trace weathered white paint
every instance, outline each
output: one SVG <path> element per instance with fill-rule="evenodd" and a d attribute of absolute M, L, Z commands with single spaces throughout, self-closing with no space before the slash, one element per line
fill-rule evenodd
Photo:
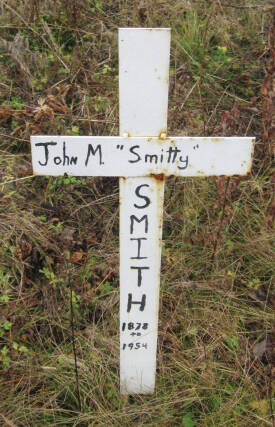
<path fill-rule="evenodd" d="M 35 174 L 43 175 L 108 176 L 125 176 L 120 181 L 120 360 L 121 392 L 125 394 L 150 393 L 154 391 L 155 381 L 160 271 L 164 176 L 174 175 L 178 176 L 245 175 L 250 171 L 254 138 L 235 138 L 166 137 L 167 127 L 168 84 L 170 37 L 170 29 L 149 29 L 131 28 L 119 30 L 119 61 L 120 115 L 120 137 L 35 136 L 31 138 L 33 169 Z"/>
<path fill-rule="evenodd" d="M 130 136 L 157 136 L 167 131 L 168 82 L 169 78 L 170 32 L 170 29 L 164 28 L 119 28 L 119 85 L 120 107 L 120 135 L 126 133 Z"/>
<path fill-rule="evenodd" d="M 240 138 L 236 137 L 175 137 L 162 140 L 156 137 L 118 137 L 34 136 L 31 138 L 33 170 L 35 174 L 59 176 L 66 174 L 76 176 L 109 176 L 128 177 L 149 176 L 153 174 L 163 174 L 167 176 L 198 176 L 246 174 L 250 171 L 253 146 L 253 138 L 247 137 Z"/>
<path fill-rule="evenodd" d="M 156 185 L 153 178 L 144 177 L 136 179 L 120 179 L 120 198 L 121 202 L 120 219 L 120 327 L 121 333 L 120 350 L 120 364 L 121 392 L 126 394 L 143 393 L 150 393 L 154 391 L 155 379 L 157 340 L 159 295 L 159 283 L 161 251 L 162 217 L 163 195 L 164 184 Z"/>
<path fill-rule="evenodd" d="M 134 178 L 120 179 L 120 293 L 121 297 L 120 306 L 120 388 L 122 394 L 149 393 L 154 393 L 155 381 L 158 317 L 162 222 L 164 181 L 159 181 L 154 178 L 142 178 Z M 168 89 L 170 43 L 170 29 L 130 29 L 119 29 L 119 80 L 120 102 L 120 134 L 131 136 L 158 136 L 167 132 Z M 131 259 L 136 241 L 131 241 L 132 235 L 130 231 L 130 218 L 131 214 L 136 214 L 140 220 L 144 215 L 148 214 L 148 233 L 144 233 L 144 221 L 139 224 L 135 222 L 133 232 L 136 237 L 144 237 L 149 240 L 141 240 L 142 247 L 146 252 L 148 258 L 135 260 Z M 135 194 L 136 189 L 141 185 L 139 193 L 148 195 L 149 190 L 151 204 L 145 208 L 135 210 L 134 204 L 139 205 L 143 200 Z M 146 302 L 143 312 L 139 311 L 138 305 L 133 305 L 130 313 L 126 311 L 130 293 L 134 301 L 138 301 L 145 294 Z M 141 329 L 140 336 L 132 336 L 128 326 L 122 331 L 124 323 L 128 325 L 132 323 L 138 327 L 138 323 L 148 323 L 148 329 Z M 149 266 L 150 270 L 141 270 L 142 274 L 141 286 L 137 286 L 137 270 L 133 270 L 130 266 Z M 131 349 L 132 342 L 135 347 Z M 140 348 L 135 348 L 139 344 Z"/>

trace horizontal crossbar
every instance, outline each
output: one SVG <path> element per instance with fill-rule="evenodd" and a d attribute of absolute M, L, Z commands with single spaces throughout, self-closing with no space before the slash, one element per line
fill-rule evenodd
<path fill-rule="evenodd" d="M 32 136 L 31 141 L 33 170 L 35 175 L 43 175 L 60 176 L 64 175 L 73 176 L 131 177 L 161 175 L 166 176 L 190 176 L 245 175 L 250 172 L 254 145 L 254 137 L 173 137 L 162 139 L 155 137 L 136 137 L 60 136 Z"/>

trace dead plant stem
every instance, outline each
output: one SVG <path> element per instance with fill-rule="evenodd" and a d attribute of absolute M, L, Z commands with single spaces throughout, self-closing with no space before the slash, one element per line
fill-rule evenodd
<path fill-rule="evenodd" d="M 74 356 L 75 375 L 76 385 L 77 397 L 79 409 L 80 412 L 81 410 L 81 400 L 80 396 L 79 379 L 78 371 L 77 358 L 76 346 L 75 339 L 75 330 L 74 325 L 75 321 L 73 305 L 73 292 L 71 278 L 71 272 L 69 271 L 68 277 L 68 281 L 70 292 L 70 320 L 71 328 L 72 340 L 72 344 Z"/>

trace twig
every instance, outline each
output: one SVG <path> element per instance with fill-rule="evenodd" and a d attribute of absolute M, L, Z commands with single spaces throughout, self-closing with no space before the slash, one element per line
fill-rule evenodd
<path fill-rule="evenodd" d="M 263 9 L 263 6 L 254 5 L 250 5 L 242 6 L 231 4 L 225 4 L 227 3 L 221 5 L 224 7 L 229 7 L 239 9 Z"/>
<path fill-rule="evenodd" d="M 12 427 L 16 427 L 16 425 L 11 421 L 7 419 L 4 415 L 0 413 L 0 416 L 7 425 L 7 426 Z"/>
<path fill-rule="evenodd" d="M 19 181 L 28 179 L 33 177 L 36 175 L 32 175 L 24 177 L 23 177 L 8 181 L 4 182 L 1 182 L 0 185 L 4 185 L 12 183 Z"/>
<path fill-rule="evenodd" d="M 181 105 L 180 110 L 182 110 L 182 109 L 189 97 L 190 96 L 197 85 L 198 84 L 198 80 L 197 80 L 190 90 L 188 92 Z"/>
<path fill-rule="evenodd" d="M 252 101 L 248 101 L 241 98 L 235 95 L 230 93 L 227 91 L 225 91 L 225 94 L 230 97 L 239 101 L 250 104 L 251 102 Z"/>
<path fill-rule="evenodd" d="M 107 123 L 118 124 L 118 122 L 113 120 L 101 119 L 103 120 L 97 119 L 83 118 L 75 116 L 74 119 L 75 120 L 81 121 L 94 122 Z"/>
<path fill-rule="evenodd" d="M 201 75 L 198 81 L 198 89 L 200 101 L 201 110 L 202 114 L 203 124 L 203 136 L 205 136 L 206 126 L 206 118 L 205 105 L 204 100 L 202 96 L 202 72 Z"/>
<path fill-rule="evenodd" d="M 77 358 L 75 341 L 74 320 L 73 299 L 73 293 L 71 281 L 71 272 L 69 272 L 68 280 L 70 291 L 70 318 L 72 337 L 72 343 L 74 356 L 75 374 L 76 384 L 78 403 L 79 407 L 79 411 L 81 411 L 81 401 L 80 397 L 79 380 L 78 371 Z"/>
<path fill-rule="evenodd" d="M 72 214 L 73 215 L 75 215 L 79 210 L 93 205 L 100 204 L 102 203 L 102 201 L 108 198 L 112 198 L 118 195 L 120 193 L 116 192 L 110 195 L 105 196 L 101 198 L 99 198 L 82 206 L 81 206 L 75 210 Z"/>
<path fill-rule="evenodd" d="M 71 281 L 71 273 L 69 270 L 68 278 L 68 282 L 70 290 L 70 319 L 72 338 L 72 344 L 74 356 L 75 376 L 76 383 L 77 397 L 78 401 L 79 411 L 81 411 L 81 402 L 79 384 L 78 368 L 77 361 L 77 357 L 75 340 L 74 319 L 73 298 L 73 293 Z"/>
<path fill-rule="evenodd" d="M 11 135 L 3 134 L 5 133 L 0 133 L 0 136 L 3 136 L 8 138 L 12 138 L 16 140 L 22 141 L 29 142 L 29 140 L 17 137 Z"/>
<path fill-rule="evenodd" d="M 215 106 L 215 107 L 207 121 L 206 126 L 208 126 L 212 119 L 212 118 L 216 112 L 218 107 L 220 104 L 225 94 L 226 90 L 225 90 L 220 97 L 216 105 Z"/>
<path fill-rule="evenodd" d="M 252 115 L 249 122 L 245 132 L 245 136 L 246 136 L 251 125 L 253 120 L 254 120 L 254 115 Z"/>

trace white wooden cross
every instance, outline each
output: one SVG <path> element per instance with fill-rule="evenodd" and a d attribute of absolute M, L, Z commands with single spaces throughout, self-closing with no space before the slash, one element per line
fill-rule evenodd
<path fill-rule="evenodd" d="M 121 394 L 145 394 L 154 392 L 155 380 L 158 318 L 164 178 L 171 175 L 178 176 L 244 175 L 250 171 L 253 152 L 254 139 L 249 137 L 219 137 L 167 137 L 168 80 L 169 72 L 170 28 L 121 28 L 119 32 L 119 81 L 120 103 L 120 137 L 66 136 L 35 136 L 31 137 L 33 170 L 36 175 L 103 176 L 120 176 L 120 366 Z"/>

